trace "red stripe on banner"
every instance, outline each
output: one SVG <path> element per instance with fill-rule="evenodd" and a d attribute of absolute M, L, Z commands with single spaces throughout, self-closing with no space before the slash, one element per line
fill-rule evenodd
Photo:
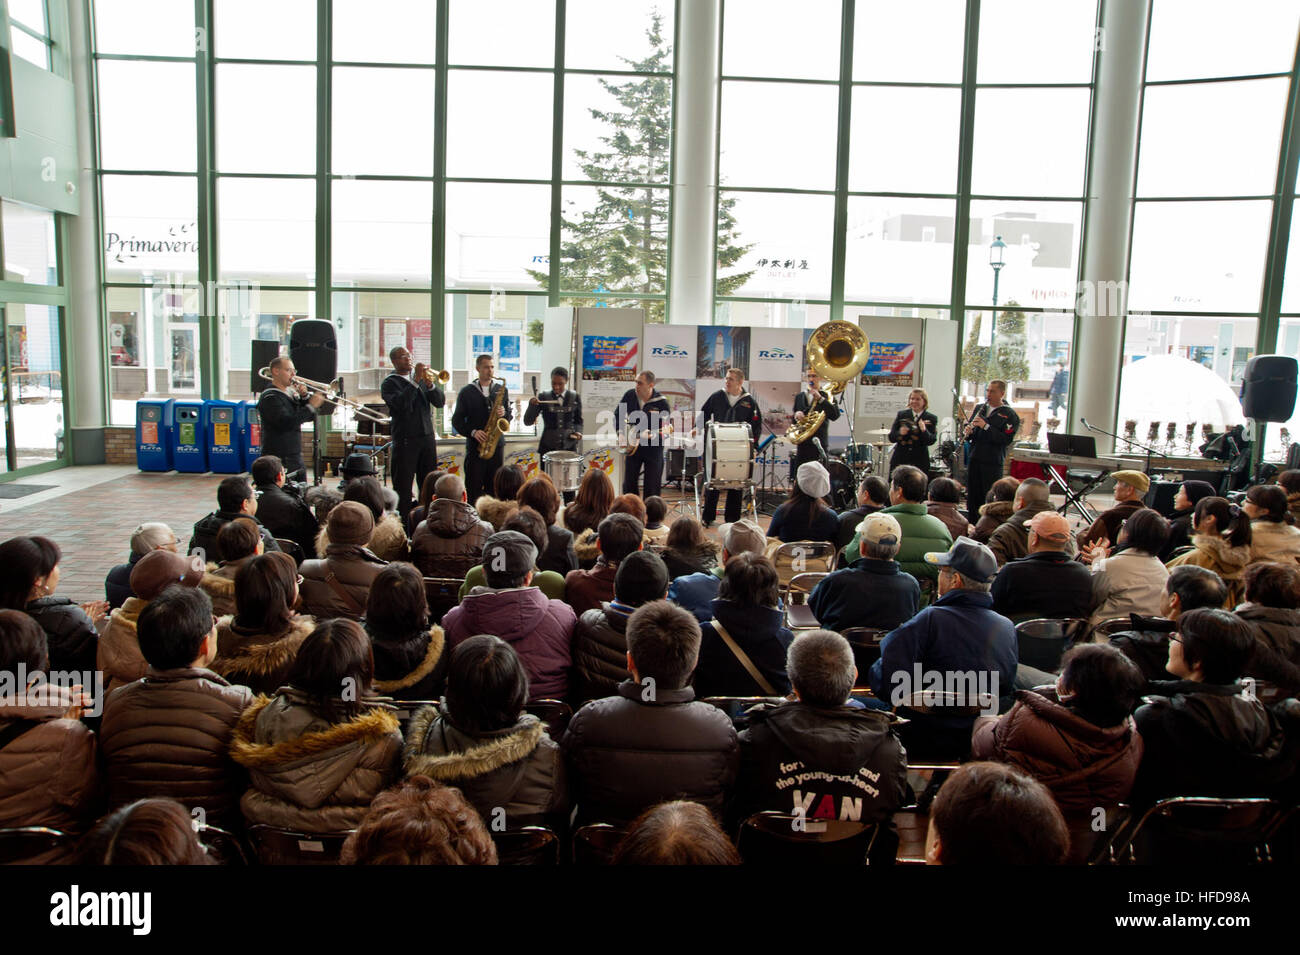
<path fill-rule="evenodd" d="M 638 341 L 633 341 L 630 347 L 624 356 L 615 363 L 614 367 L 625 367 L 636 358 L 639 345 Z"/>

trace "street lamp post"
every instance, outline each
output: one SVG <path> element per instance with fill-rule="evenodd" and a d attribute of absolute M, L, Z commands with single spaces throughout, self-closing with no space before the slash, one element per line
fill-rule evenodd
<path fill-rule="evenodd" d="M 996 357 L 996 351 L 998 288 L 1000 272 L 1005 263 L 1005 252 L 1006 246 L 1001 236 L 997 235 L 989 248 L 989 263 L 993 271 L 994 277 L 992 303 L 992 324 L 990 341 L 989 358 L 987 365 L 991 380 L 993 367 Z"/>

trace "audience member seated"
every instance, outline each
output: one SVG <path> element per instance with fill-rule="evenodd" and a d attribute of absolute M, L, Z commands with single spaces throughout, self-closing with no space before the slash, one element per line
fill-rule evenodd
<path fill-rule="evenodd" d="M 424 576 L 454 579 L 463 579 L 471 567 L 481 562 L 484 544 L 493 533 L 492 525 L 481 519 L 477 510 L 468 504 L 465 486 L 460 477 L 454 474 L 446 474 L 436 483 L 436 496 L 429 508 L 429 516 L 417 527 L 412 543 L 412 561 Z"/>
<path fill-rule="evenodd" d="M 401 700 L 435 700 L 442 695 L 447 666 L 444 631 L 439 625 L 431 625 L 423 577 L 410 563 L 394 562 L 385 567 L 371 585 L 363 626 L 371 642 L 374 658 L 374 689 L 381 695 Z"/>
<path fill-rule="evenodd" d="M 377 477 L 379 472 L 372 457 L 368 454 L 360 452 L 354 452 L 346 456 L 339 468 L 340 481 L 338 485 L 338 490 L 341 495 L 349 484 L 362 477 Z"/>
<path fill-rule="evenodd" d="M 238 517 L 245 516 L 257 522 L 265 551 L 271 552 L 280 550 L 270 529 L 264 526 L 256 517 L 258 498 L 250 480 L 246 475 L 233 475 L 223 479 L 218 485 L 217 496 L 218 509 L 196 522 L 193 528 L 188 550 L 189 554 L 201 553 L 205 561 L 218 554 L 217 535 L 224 524 Z"/>
<path fill-rule="evenodd" d="M 754 813 L 767 810 L 806 815 L 809 819 L 828 818 L 889 825 L 893 812 L 911 800 L 905 753 L 893 726 L 895 718 L 879 710 L 858 708 L 846 705 L 857 677 L 852 650 L 844 638 L 826 629 L 800 633 L 789 647 L 786 666 L 793 689 L 794 701 L 756 707 L 747 711 L 749 727 L 739 735 L 740 765 L 731 815 L 737 824 Z M 892 863 L 898 842 L 892 837 L 877 841 Z"/>
<path fill-rule="evenodd" d="M 291 557 L 278 552 L 254 557 L 240 569 L 235 581 L 236 613 L 231 617 L 222 617 L 218 622 L 217 655 L 208 667 L 232 683 L 245 685 L 260 693 L 272 693 L 286 681 L 301 646 L 317 624 L 313 617 L 297 615 L 293 609 L 299 593 L 298 576 Z"/>
<path fill-rule="evenodd" d="M 340 863 L 344 865 L 496 865 L 498 861 L 496 846 L 483 820 L 457 789 L 442 786 L 425 776 L 416 775 L 377 795 L 369 809 L 342 847 Z"/>
<path fill-rule="evenodd" d="M 127 805 L 103 817 L 81 841 L 76 850 L 76 864 L 83 866 L 168 866 L 187 865 L 200 866 L 216 864 L 199 841 L 193 818 L 187 809 L 175 800 L 164 798 L 149 798 Z"/>
<path fill-rule="evenodd" d="M 548 541 L 545 524 L 541 515 L 530 506 L 517 508 L 506 521 L 503 530 L 517 531 L 533 542 L 541 556 Z M 565 576 L 552 570 L 542 570 L 536 566 L 530 586 L 540 589 L 548 598 L 562 600 L 565 596 Z M 482 564 L 477 564 L 469 570 L 458 592 L 458 598 L 463 600 L 472 588 L 486 585 Z"/>
<path fill-rule="evenodd" d="M 609 476 L 603 469 L 589 467 L 584 473 L 574 500 L 563 508 L 562 524 L 578 539 L 585 531 L 596 529 L 608 514 L 615 497 L 615 489 Z"/>
<path fill-rule="evenodd" d="M 994 483 L 987 494 L 985 503 L 979 507 L 980 518 L 976 523 L 972 538 L 981 543 L 987 543 L 995 529 L 1011 517 L 1015 509 L 1014 500 L 1020 481 L 1013 477 L 1004 477 Z"/>
<path fill-rule="evenodd" d="M 403 741 L 395 714 L 372 698 L 373 667 L 370 642 L 357 622 L 340 618 L 324 622 L 303 642 L 286 683 L 272 698 L 260 697 L 245 711 L 235 728 L 230 752 L 233 759 L 249 771 L 251 786 L 240 802 L 247 824 L 261 824 L 307 832 L 340 832 L 358 827 L 374 797 L 398 778 Z"/>
<path fill-rule="evenodd" d="M 1146 507 L 1143 500 L 1150 488 L 1150 479 L 1144 472 L 1131 470 L 1117 470 L 1109 476 L 1114 479 L 1114 494 L 1115 506 L 1101 513 L 1093 523 L 1079 536 L 1078 545 L 1090 553 L 1099 545 L 1106 550 L 1117 542 L 1121 527 L 1132 516 Z"/>
<path fill-rule="evenodd" d="M 592 570 L 577 570 L 569 572 L 565 578 L 565 600 L 577 616 L 596 608 L 614 598 L 614 582 L 619 563 L 628 555 L 641 549 L 644 529 L 640 521 L 628 514 L 610 514 L 600 523 L 597 546 L 599 556 Z"/>
<path fill-rule="evenodd" d="M 413 718 L 406 735 L 404 770 L 408 776 L 421 775 L 457 788 L 496 832 L 532 825 L 563 826 L 567 812 L 566 776 L 562 753 L 538 717 L 523 711 L 529 696 L 529 680 L 514 648 L 496 636 L 481 634 L 469 638 L 452 650 L 445 699 L 440 707 L 425 706 Z"/>
<path fill-rule="evenodd" d="M 871 668 L 869 682 L 877 699 L 895 707 L 907 707 L 910 722 L 899 729 L 909 755 L 942 758 L 960 758 L 968 751 L 973 716 L 943 714 L 940 708 L 924 714 L 910 709 L 915 695 L 933 689 L 932 682 L 956 694 L 956 706 L 989 706 L 980 694 L 990 694 L 997 699 L 999 710 L 1009 709 L 1018 660 L 1018 642 L 1013 623 L 993 610 L 990 584 L 997 571 L 996 560 L 987 546 L 962 537 L 945 553 L 926 553 L 925 558 L 939 568 L 936 601 L 883 638 L 880 657 Z"/>
<path fill-rule="evenodd" d="M 230 830 L 243 825 L 238 803 L 247 783 L 246 773 L 228 757 L 234 726 L 254 698 L 246 686 L 234 686 L 208 668 L 218 652 L 218 635 L 207 596 L 200 590 L 175 584 L 165 589 L 145 607 L 139 618 L 140 647 L 149 663 L 146 676 L 109 694 L 100 735 L 111 809 L 153 796 L 175 798 L 189 810 L 202 809 L 208 824 Z"/>
<path fill-rule="evenodd" d="M 1178 553 L 1191 545 L 1191 537 L 1193 530 L 1195 509 L 1200 500 L 1216 496 L 1216 491 L 1213 485 L 1205 481 L 1192 480 L 1181 483 L 1174 499 L 1174 512 L 1168 516 L 1170 523 L 1170 533 L 1169 538 L 1159 557 L 1163 561 L 1167 563 Z"/>
<path fill-rule="evenodd" d="M 924 502 L 927 490 L 927 480 L 923 471 L 909 465 L 900 465 L 891 474 L 890 499 L 892 504 L 881 512 L 893 516 L 899 525 L 902 535 L 897 559 L 902 570 L 916 578 L 937 578 L 937 569 L 926 561 L 926 553 L 944 551 L 951 547 L 953 540 L 943 522 L 928 514 Z M 856 559 L 860 551 L 860 541 L 857 534 L 843 555 L 846 562 Z"/>
<path fill-rule="evenodd" d="M 688 682 L 699 658 L 700 628 L 692 614 L 665 601 L 654 601 L 634 611 L 627 625 L 629 680 L 619 685 L 616 695 L 585 704 L 573 717 L 561 742 L 568 761 L 572 799 L 577 803 L 576 826 L 598 821 L 624 827 L 647 808 L 673 798 L 699 802 L 716 815 L 721 813 L 734 781 L 738 764 L 737 736 L 730 718 L 718 708 L 698 700 Z"/>
<path fill-rule="evenodd" d="M 1294 776 L 1298 768 L 1297 720 L 1283 709 L 1271 710 L 1253 696 L 1245 695 L 1239 681 L 1254 651 L 1255 638 L 1249 623 L 1222 609 L 1197 609 L 1181 616 L 1178 631 L 1170 641 L 1166 669 L 1178 679 L 1148 686 L 1149 701 L 1135 712 L 1136 723 L 1143 740 L 1144 752 L 1132 796 L 1133 805 L 1143 807 L 1170 796 L 1265 796 Z"/>
<path fill-rule="evenodd" d="M 563 698 L 567 691 L 573 636 L 576 618 L 572 609 L 563 601 L 547 598 L 540 589 L 531 586 L 538 549 L 529 538 L 516 531 L 503 531 L 489 537 L 483 552 L 486 586 L 473 588 L 459 605 L 446 612 L 443 621 L 449 648 L 453 650 L 461 643 L 476 634 L 493 634 L 511 644 L 519 655 L 528 674 L 532 699 Z"/>
<path fill-rule="evenodd" d="M 167 524 L 159 522 L 147 522 L 140 525 L 133 531 L 130 542 L 130 555 L 127 563 L 115 565 L 105 578 L 105 595 L 111 611 L 124 604 L 129 597 L 133 596 L 129 582 L 130 574 L 138 560 L 151 551 L 161 549 L 177 553 L 179 546 L 179 540 Z"/>
<path fill-rule="evenodd" d="M 437 481 L 448 472 L 438 469 L 429 472 L 421 483 L 418 500 L 407 516 L 406 527 L 408 538 L 413 536 L 420 523 L 426 519 L 429 506 L 436 496 L 435 489 Z"/>
<path fill-rule="evenodd" d="M 1093 610 L 1092 577 L 1088 567 L 1071 558 L 1066 550 L 1073 547 L 1070 525 L 1066 518 L 1052 510 L 1044 510 L 1034 515 L 1027 525 L 1027 556 L 1010 560 L 1003 564 L 991 587 L 994 610 L 1015 621 L 1046 617 L 1058 618 L 1067 617 L 1087 619 Z"/>
<path fill-rule="evenodd" d="M 96 817 L 100 785 L 94 734 L 81 722 L 86 697 L 35 677 L 48 671 L 46 634 L 32 618 L 18 610 L 4 609 L 0 611 L 0 672 L 14 680 L 11 692 L 0 693 L 0 828 L 42 826 L 73 833 L 83 832 Z M 25 860 L 33 864 L 56 861 L 66 854 L 58 850 Z"/>
<path fill-rule="evenodd" d="M 57 544 L 47 537 L 14 537 L 0 545 L 0 608 L 23 611 L 41 626 L 47 637 L 50 670 L 73 670 L 85 673 L 95 670 L 99 635 L 95 626 L 107 614 L 108 604 L 104 600 L 77 605 L 70 598 L 53 595 L 59 583 L 62 554 Z"/>
<path fill-rule="evenodd" d="M 647 517 L 644 539 L 645 546 L 664 545 L 667 539 L 669 528 L 664 522 L 668 511 L 667 505 L 663 498 L 658 495 L 652 495 L 644 499 Z"/>
<path fill-rule="evenodd" d="M 739 865 L 741 861 L 734 845 L 722 830 L 710 812 L 698 803 L 682 800 L 663 803 L 645 811 L 634 821 L 614 852 L 612 865 Z"/>
<path fill-rule="evenodd" d="M 1061 865 L 1067 860 L 1070 843 L 1068 827 L 1049 790 L 1042 783 L 1006 765 L 993 762 L 967 762 L 946 780 L 931 806 L 925 853 L 927 865 L 1003 866 L 1008 865 Z"/>
<path fill-rule="evenodd" d="M 239 569 L 251 558 L 263 553 L 263 543 L 257 524 L 246 518 L 237 518 L 223 525 L 217 536 L 217 548 L 221 563 L 208 563 L 199 586 L 207 593 L 213 604 L 213 611 L 218 617 L 235 613 L 234 581 Z"/>
<path fill-rule="evenodd" d="M 592 527 L 575 536 L 575 553 L 577 557 L 579 569 L 590 570 L 595 566 L 600 556 L 598 544 L 598 527 Z M 615 497 L 608 510 L 608 515 L 625 514 L 634 518 L 644 526 L 646 515 L 643 500 L 633 492 Z"/>
<path fill-rule="evenodd" d="M 370 587 L 387 562 L 368 549 L 367 544 L 374 529 L 373 515 L 366 506 L 357 502 L 346 501 L 331 510 L 327 525 L 331 541 L 321 558 L 304 562 L 301 568 L 302 582 L 302 605 L 304 610 L 322 620 L 337 617 L 360 619 L 364 614 Z"/>
<path fill-rule="evenodd" d="M 896 518 L 887 512 L 867 515 L 855 533 L 860 543 L 860 555 L 850 566 L 834 572 L 820 581 L 809 597 L 809 606 L 820 625 L 828 630 L 840 632 L 853 626 L 892 630 L 915 616 L 919 609 L 920 589 L 914 576 L 902 572 L 896 560 L 902 541 L 902 531 Z"/>
<path fill-rule="evenodd" d="M 333 508 L 343 501 L 342 491 L 322 485 L 308 487 L 304 493 L 305 502 L 312 508 L 318 524 L 322 528 L 326 526 L 329 514 Z"/>
<path fill-rule="evenodd" d="M 142 653 L 137 633 L 138 619 L 148 604 L 172 583 L 189 588 L 197 587 L 203 576 L 194 559 L 161 549 L 140 560 L 132 574 L 132 589 L 137 596 L 132 597 L 120 608 L 113 611 L 98 642 L 97 668 L 103 672 L 106 694 L 118 687 L 143 677 L 149 665 Z"/>
<path fill-rule="evenodd" d="M 621 561 L 616 574 L 614 599 L 584 613 L 576 625 L 573 654 L 576 685 L 575 699 L 583 702 L 615 694 L 619 684 L 628 679 L 626 626 L 631 614 L 639 607 L 651 601 L 664 599 L 668 589 L 668 572 L 662 559 L 654 552 L 642 550 L 631 554 Z"/>
<path fill-rule="evenodd" d="M 1288 510 L 1294 523 L 1300 524 L 1300 470 L 1291 469 L 1280 472 L 1275 482 L 1287 492 Z"/>
<path fill-rule="evenodd" d="M 1214 571 L 1223 579 L 1229 590 L 1228 605 L 1236 605 L 1241 595 L 1243 574 L 1251 559 L 1252 530 L 1249 517 L 1239 506 L 1220 496 L 1202 497 L 1196 504 L 1193 517 L 1194 534 L 1191 539 L 1191 548 L 1167 561 L 1166 565 L 1171 571 L 1178 566 L 1195 565 Z"/>
<path fill-rule="evenodd" d="M 950 478 L 940 477 L 930 481 L 928 489 L 927 512 L 944 523 L 953 539 L 963 536 L 971 536 L 975 526 L 970 524 L 965 514 L 959 507 L 962 498 L 960 486 Z"/>
<path fill-rule="evenodd" d="M 258 495 L 257 517 L 275 537 L 293 541 L 301 548 L 304 558 L 316 557 L 315 542 L 319 526 L 314 514 L 303 498 L 299 486 L 286 482 L 286 473 L 280 458 L 273 455 L 263 455 L 252 462 L 249 471 Z"/>
<path fill-rule="evenodd" d="M 1157 615 L 1169 573 L 1157 556 L 1167 537 L 1168 524 L 1167 520 L 1150 508 L 1141 507 L 1125 520 L 1119 531 L 1118 550 L 1113 556 L 1095 557 L 1092 561 L 1094 611 L 1089 624 L 1094 626 L 1109 619 L 1136 613 L 1146 616 Z"/>
<path fill-rule="evenodd" d="M 713 618 L 702 624 L 699 660 L 692 684 L 698 697 L 722 696 L 783 695 L 789 692 L 789 679 L 785 670 L 786 649 L 793 640 L 793 633 L 784 626 L 784 616 L 779 597 L 779 577 L 771 561 L 761 555 L 743 554 L 728 560 L 713 609 Z"/>
<path fill-rule="evenodd" d="M 719 567 L 717 544 L 707 537 L 701 523 L 693 516 L 680 516 L 669 528 L 661 555 L 671 579 L 702 573 L 712 572 Z"/>
<path fill-rule="evenodd" d="M 1131 714 L 1147 681 L 1139 670 L 1121 651 L 1109 645 L 1083 644 L 1067 650 L 1056 685 L 1018 691 L 1012 710 L 999 717 L 981 717 L 974 726 L 971 758 L 1008 763 L 1047 786 L 1066 818 L 1090 823 L 1093 807 L 1114 805 L 1128 800 L 1143 750 Z"/>
<path fill-rule="evenodd" d="M 1248 491 L 1241 508 L 1251 520 L 1251 561 L 1262 561 L 1295 562 L 1300 559 L 1300 529 L 1288 523 L 1289 511 L 1286 491 L 1278 485 L 1254 485 Z"/>
<path fill-rule="evenodd" d="M 410 546 L 400 516 L 388 507 L 387 489 L 380 485 L 373 476 L 361 476 L 349 480 L 344 491 L 344 500 L 362 504 L 369 510 L 374 524 L 370 538 L 364 543 L 367 549 L 384 561 L 407 560 L 410 555 Z M 322 557 L 328 553 L 331 539 L 328 522 L 316 537 L 315 554 Z"/>
<path fill-rule="evenodd" d="M 1039 514 L 1056 513 L 1050 502 L 1050 493 L 1046 482 L 1036 478 L 1029 478 L 1022 481 L 1016 491 L 1013 514 L 991 534 L 988 544 L 1001 566 L 1010 561 L 1022 558 L 1029 554 L 1029 522 Z M 1068 535 L 1062 551 L 1066 557 L 1072 559 L 1077 553 L 1075 542 Z"/>
<path fill-rule="evenodd" d="M 492 493 L 481 495 L 474 503 L 474 507 L 480 519 L 490 525 L 495 533 L 503 529 L 505 522 L 518 507 L 517 496 L 526 481 L 523 469 L 517 465 L 499 466 L 494 475 Z"/>
<path fill-rule="evenodd" d="M 1226 591 L 1225 583 L 1212 571 L 1199 566 L 1182 566 L 1170 572 L 1161 594 L 1157 617 L 1130 614 L 1135 629 L 1116 632 L 1110 639 L 1110 643 L 1125 654 L 1140 670 L 1145 679 L 1157 681 L 1175 679 L 1165 668 L 1170 637 L 1177 629 L 1178 621 L 1182 614 L 1194 609 L 1223 607 Z"/>
<path fill-rule="evenodd" d="M 713 600 L 717 597 L 724 565 L 732 557 L 743 553 L 764 554 L 767 546 L 767 538 L 757 524 L 745 519 L 722 525 L 719 534 L 722 543 L 721 563 L 708 571 L 693 573 L 673 579 L 668 591 L 668 599 L 691 612 L 702 623 L 713 618 Z M 675 524 L 689 518 L 680 518 Z"/>
<path fill-rule="evenodd" d="M 857 493 L 857 507 L 841 512 L 838 517 L 838 527 L 835 542 L 837 549 L 841 551 L 848 547 L 864 517 L 881 510 L 889 505 L 889 488 L 886 479 L 876 475 L 869 475 L 862 480 Z"/>
<path fill-rule="evenodd" d="M 767 533 L 768 538 L 776 538 L 785 543 L 800 541 L 835 542 L 839 527 L 838 517 L 824 500 L 831 490 L 829 474 L 821 462 L 809 461 L 800 465 L 796 473 L 796 480 L 790 491 L 788 499 L 780 505 L 771 520 Z"/>
<path fill-rule="evenodd" d="M 528 480 L 518 491 L 517 500 L 519 508 L 531 508 L 539 514 L 542 519 L 547 536 L 545 546 L 541 549 L 538 560 L 538 571 L 556 573 L 561 577 L 579 566 L 575 550 L 573 533 L 556 523 L 561 503 L 559 494 L 549 477 L 543 475 Z"/>
<path fill-rule="evenodd" d="M 1245 573 L 1245 602 L 1236 608 L 1236 615 L 1250 624 L 1256 641 L 1255 652 L 1244 674 L 1276 684 L 1284 697 L 1300 694 L 1300 566 L 1271 562 L 1260 562 L 1250 566 Z"/>

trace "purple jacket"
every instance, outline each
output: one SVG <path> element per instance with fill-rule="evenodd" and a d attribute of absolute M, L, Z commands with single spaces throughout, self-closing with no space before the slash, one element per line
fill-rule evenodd
<path fill-rule="evenodd" d="M 458 606 L 447 612 L 442 622 L 450 650 L 471 636 L 482 634 L 494 635 L 511 644 L 519 655 L 529 679 L 531 701 L 542 699 L 562 699 L 566 695 L 576 617 L 572 608 L 561 600 L 549 599 L 536 586 L 497 591 L 486 587 L 473 587 Z"/>

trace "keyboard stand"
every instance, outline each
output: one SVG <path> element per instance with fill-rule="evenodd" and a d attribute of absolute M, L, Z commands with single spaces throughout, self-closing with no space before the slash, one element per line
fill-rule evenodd
<path fill-rule="evenodd" d="M 1045 465 L 1045 469 L 1050 476 L 1051 482 L 1065 494 L 1065 502 L 1056 510 L 1064 516 L 1072 505 L 1090 526 L 1096 521 L 1098 514 L 1086 503 L 1086 497 L 1090 493 L 1106 479 L 1110 472 L 1104 469 L 1097 472 L 1083 472 L 1064 469 L 1064 476 L 1057 470 L 1057 466 Z M 1068 479 L 1070 475 L 1090 475 L 1082 489 L 1076 492 L 1071 486 Z"/>

